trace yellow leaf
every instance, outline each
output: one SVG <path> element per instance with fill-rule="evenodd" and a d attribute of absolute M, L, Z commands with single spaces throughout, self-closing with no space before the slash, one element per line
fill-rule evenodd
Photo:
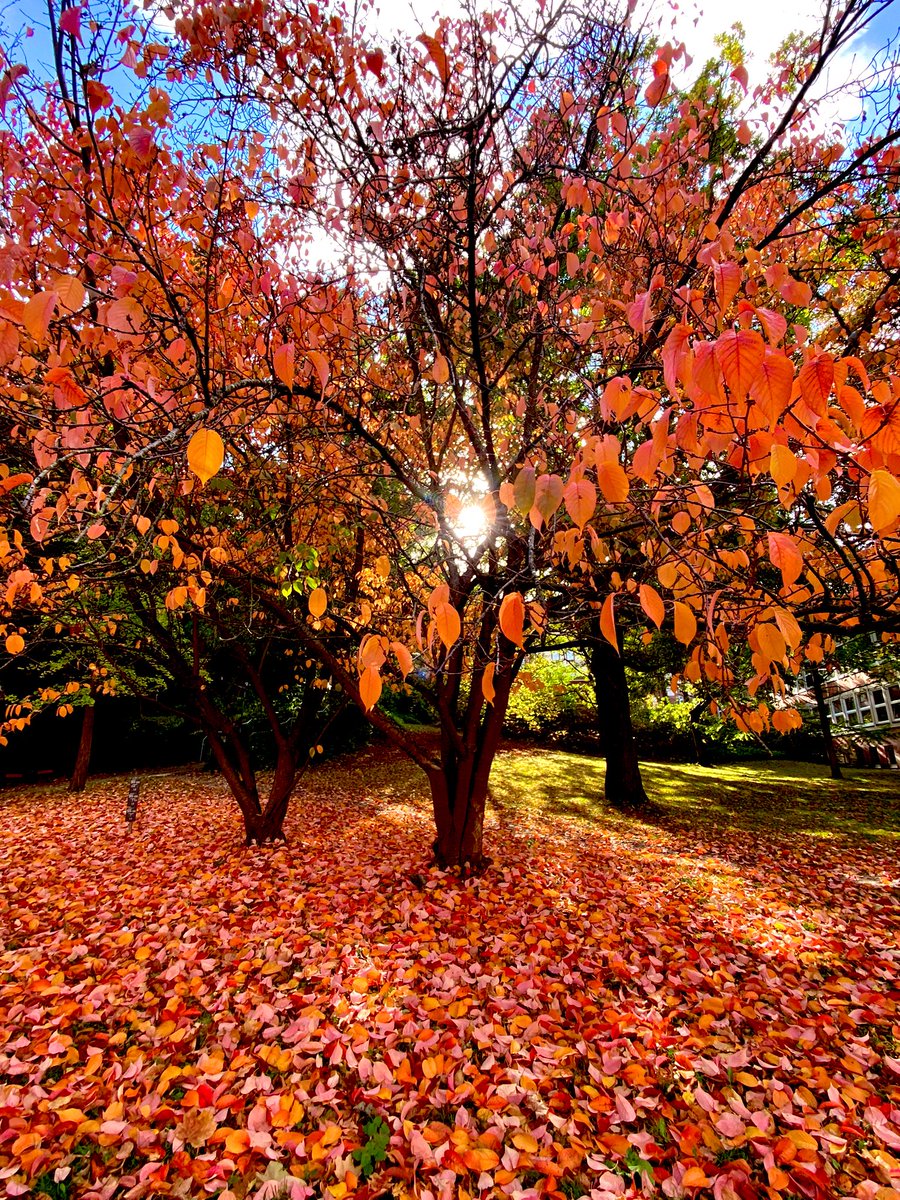
<path fill-rule="evenodd" d="M 694 613 L 688 605 L 677 600 L 674 604 L 674 626 L 676 639 L 684 645 L 688 645 L 696 635 L 697 629 L 697 621 Z"/>
<path fill-rule="evenodd" d="M 507 639 L 519 647 L 523 647 L 523 634 L 525 614 L 525 608 L 523 598 L 519 592 L 514 592 L 506 595 L 501 602 L 499 613 L 499 621 L 500 629 Z"/>
<path fill-rule="evenodd" d="M 378 668 L 374 666 L 369 666 L 361 674 L 359 685 L 360 698 L 366 711 L 372 710 L 379 698 L 382 690 L 382 682 Z"/>
<path fill-rule="evenodd" d="M 289 389 L 293 387 L 295 375 L 295 348 L 293 343 L 287 343 L 280 346 L 274 351 L 272 356 L 273 368 L 278 379 Z"/>
<path fill-rule="evenodd" d="M 606 598 L 601 609 L 600 628 L 604 637 L 614 648 L 618 654 L 619 648 L 616 627 L 614 607 L 614 594 L 610 593 Z"/>
<path fill-rule="evenodd" d="M 771 662 L 781 662 L 786 652 L 786 644 L 785 639 L 777 625 L 770 623 L 761 623 L 755 630 L 757 644 L 762 654 Z"/>
<path fill-rule="evenodd" d="M 513 485 L 513 490 L 515 506 L 521 513 L 526 514 L 531 510 L 535 499 L 536 482 L 534 468 L 530 466 L 524 466 L 518 473 Z"/>
<path fill-rule="evenodd" d="M 317 586 L 310 594 L 308 601 L 308 606 L 310 614 L 314 619 L 318 619 L 323 616 L 327 608 L 327 595 L 325 589 Z"/>
<path fill-rule="evenodd" d="M 204 428 L 197 431 L 190 440 L 187 450 L 187 459 L 190 469 L 204 484 L 220 470 L 224 461 L 224 444 L 221 437 L 216 431 Z"/>
<path fill-rule="evenodd" d="M 886 470 L 879 469 L 872 472 L 869 482 L 868 497 L 869 518 L 874 530 L 879 533 L 893 525 L 900 514 L 900 481 Z"/>
<path fill-rule="evenodd" d="M 775 443 L 770 450 L 769 473 L 778 487 L 782 487 L 793 481 L 796 475 L 798 465 L 798 461 L 794 455 L 787 446 Z"/>
<path fill-rule="evenodd" d="M 655 589 L 651 585 L 643 584 L 639 586 L 639 598 L 643 610 L 650 621 L 660 628 L 663 622 L 665 614 L 664 602 Z"/>
<path fill-rule="evenodd" d="M 530 1153 L 536 1153 L 539 1148 L 539 1144 L 533 1136 L 527 1133 L 519 1132 L 514 1135 L 512 1139 L 513 1145 L 520 1150 Z"/>
<path fill-rule="evenodd" d="M 382 555 L 377 558 L 375 565 L 375 569 L 378 575 L 385 579 L 390 575 L 391 569 L 391 562 L 387 555 Z"/>
<path fill-rule="evenodd" d="M 17 633 L 13 633 L 6 638 L 5 645 L 7 652 L 11 655 L 15 655 L 19 653 L 24 649 L 25 643 L 23 638 Z"/>

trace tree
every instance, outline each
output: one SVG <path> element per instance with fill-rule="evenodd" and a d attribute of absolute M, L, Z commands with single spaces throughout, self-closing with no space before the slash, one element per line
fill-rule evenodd
<path fill-rule="evenodd" d="M 682 48 L 657 44 L 613 3 L 590 15 L 566 4 L 534 17 L 470 15 L 386 51 L 343 11 L 283 5 L 271 13 L 199 4 L 179 19 L 174 48 L 120 30 L 142 103 L 114 107 L 109 72 L 84 73 L 73 15 L 57 28 L 82 90 L 34 105 L 14 69 L 5 84 L 15 122 L 7 140 L 6 414 L 13 437 L 8 612 L 58 606 L 69 586 L 72 541 L 80 548 L 78 586 L 121 572 L 133 614 L 175 667 L 174 632 L 208 620 L 209 648 L 230 637 L 223 613 L 260 623 L 259 653 L 293 643 L 426 772 L 442 864 L 480 868 L 488 780 L 515 674 L 548 630 L 592 620 L 618 654 L 620 623 L 668 624 L 689 652 L 684 675 L 734 691 L 731 642 L 752 647 L 751 695 L 783 684 L 824 633 L 858 624 L 891 632 L 900 626 L 898 402 L 894 339 L 898 129 L 892 113 L 849 150 L 809 125 L 815 89 L 832 58 L 886 6 L 858 0 L 825 22 L 820 37 L 790 48 L 750 97 L 741 64 L 699 90 L 678 92 L 670 78 Z M 376 707 L 386 673 L 430 694 L 441 725 L 439 754 L 433 754 Z M 735 718 L 749 728 L 789 725 L 791 714 L 732 701 Z M 312 240 L 325 234 L 336 248 L 337 269 L 310 266 Z M 53 241 L 38 236 L 33 196 L 53 213 Z M 315 550 L 316 570 L 294 573 L 297 545 Z M 202 96 L 213 115 L 176 123 Z M 7 627 L 14 653 L 30 629 Z M 203 670 L 194 670 L 198 707 L 206 694 Z M 253 656 L 245 653 L 245 678 L 261 677 Z M 231 769 L 238 802 L 246 771 Z"/>

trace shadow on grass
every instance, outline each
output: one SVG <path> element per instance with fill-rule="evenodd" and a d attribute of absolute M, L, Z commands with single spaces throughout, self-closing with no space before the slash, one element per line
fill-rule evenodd
<path fill-rule="evenodd" d="M 847 769 L 844 781 L 831 780 L 826 767 L 813 764 L 777 761 L 750 762 L 705 768 L 694 765 L 645 763 L 641 767 L 647 792 L 663 811 L 663 816 L 647 821 L 618 812 L 603 801 L 604 765 L 603 760 L 556 750 L 518 749 L 499 755 L 490 782 L 501 809 L 522 804 L 548 815 L 563 815 L 633 830 L 644 823 L 695 829 L 711 826 L 821 836 L 900 837 L 900 773 Z"/>

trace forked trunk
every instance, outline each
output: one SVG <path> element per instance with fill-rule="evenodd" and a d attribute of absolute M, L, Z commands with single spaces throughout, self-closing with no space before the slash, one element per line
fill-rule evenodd
<path fill-rule="evenodd" d="M 606 769 L 604 789 L 605 798 L 613 807 L 631 811 L 645 809 L 650 805 L 642 780 L 632 724 L 626 673 L 622 658 L 611 645 L 597 640 L 591 647 L 589 662 L 596 700 L 602 749 L 606 760 Z"/>
<path fill-rule="evenodd" d="M 95 723 L 96 707 L 92 704 L 85 706 L 82 710 L 82 723 L 78 749 L 74 767 L 69 784 L 69 791 L 75 793 L 82 792 L 85 788 L 88 776 Z"/>
<path fill-rule="evenodd" d="M 483 842 L 490 762 L 478 761 L 476 753 L 462 754 L 453 764 L 447 764 L 444 770 L 431 772 L 429 776 L 437 833 L 434 848 L 436 860 L 441 867 L 458 867 L 465 874 L 478 873 L 486 864 Z"/>
<path fill-rule="evenodd" d="M 479 723 L 470 730 L 470 737 L 461 741 L 447 725 L 442 731 L 441 768 L 428 770 L 437 836 L 434 845 L 435 858 L 440 867 L 457 867 L 463 875 L 479 873 L 491 860 L 484 854 L 484 825 L 491 769 L 499 746 L 502 728 L 515 671 L 511 669 L 495 676 L 495 703 L 487 706 Z"/>
<path fill-rule="evenodd" d="M 245 814 L 245 831 L 247 844 L 265 844 L 286 840 L 283 828 L 291 795 L 297 775 L 298 765 L 297 756 L 291 746 L 285 744 L 279 748 L 274 776 L 265 807 L 255 814 Z"/>

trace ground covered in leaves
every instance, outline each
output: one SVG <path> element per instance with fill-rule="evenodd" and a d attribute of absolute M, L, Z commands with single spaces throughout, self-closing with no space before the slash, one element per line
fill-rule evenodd
<path fill-rule="evenodd" d="M 707 1197 L 900 1197 L 900 848 L 896 775 L 857 774 L 840 786 L 810 767 L 657 768 L 650 772 L 665 815 L 650 824 L 616 817 L 592 799 L 603 775 L 596 760 L 516 750 L 499 761 L 488 835 L 495 866 L 466 883 L 424 865 L 431 834 L 428 810 L 415 772 L 380 750 L 310 773 L 293 806 L 287 849 L 242 849 L 235 811 L 219 778 L 198 774 L 145 779 L 135 836 L 124 837 L 125 778 L 94 781 L 81 799 L 49 786 L 0 795 L 0 1195 L 67 1197 L 424 1197 Z"/>

